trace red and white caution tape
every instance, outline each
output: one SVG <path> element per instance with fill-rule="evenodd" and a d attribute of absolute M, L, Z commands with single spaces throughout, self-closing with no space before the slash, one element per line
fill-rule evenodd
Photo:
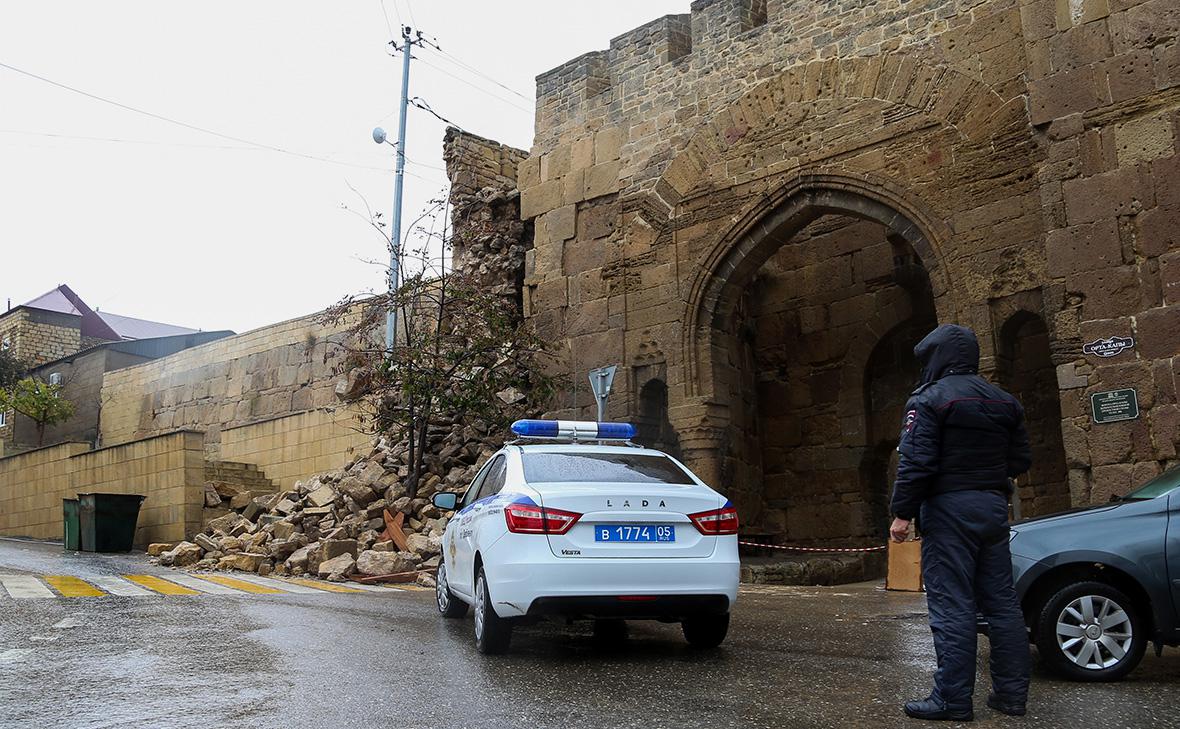
<path fill-rule="evenodd" d="M 794 551 L 811 552 L 836 553 L 849 553 L 882 551 L 887 549 L 887 545 L 861 548 L 822 548 L 778 545 L 763 544 L 759 543 L 739 541 L 739 545 L 751 547 Z"/>

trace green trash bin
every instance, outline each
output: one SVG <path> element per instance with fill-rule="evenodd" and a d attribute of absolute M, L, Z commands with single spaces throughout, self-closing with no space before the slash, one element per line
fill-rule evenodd
<path fill-rule="evenodd" d="M 80 544 L 79 499 L 63 498 L 63 539 L 64 549 L 68 551 L 79 551 Z"/>
<path fill-rule="evenodd" d="M 79 493 L 80 529 L 81 550 L 91 552 L 126 552 L 132 549 L 140 506 L 146 496 L 133 494 Z"/>

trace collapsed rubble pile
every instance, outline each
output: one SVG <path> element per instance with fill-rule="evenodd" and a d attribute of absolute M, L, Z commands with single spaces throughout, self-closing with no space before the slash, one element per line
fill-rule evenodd
<path fill-rule="evenodd" d="M 428 434 L 429 449 L 424 456 L 424 473 L 416 495 L 410 496 L 405 485 L 409 473 L 407 445 L 377 438 L 370 453 L 355 458 L 347 466 L 296 483 L 292 489 L 261 493 L 220 482 L 205 483 L 207 506 L 229 506 L 229 512 L 208 521 L 203 532 L 177 545 L 159 544 L 148 548 L 161 565 L 214 570 L 240 570 L 265 575 L 312 575 L 339 582 L 351 577 L 379 576 L 433 586 L 432 574 L 439 562 L 442 537 L 449 514 L 432 505 L 430 496 L 439 491 L 462 491 L 474 477 L 478 466 L 502 444 L 479 420 L 469 425 L 432 426 Z"/>

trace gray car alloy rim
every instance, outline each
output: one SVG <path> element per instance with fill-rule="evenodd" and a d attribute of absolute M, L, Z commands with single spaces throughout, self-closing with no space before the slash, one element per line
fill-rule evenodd
<path fill-rule="evenodd" d="M 1063 653 L 1076 665 L 1089 670 L 1099 670 L 1112 667 L 1120 662 L 1130 650 L 1133 636 L 1133 631 L 1129 615 L 1112 599 L 1099 595 L 1085 595 L 1074 600 L 1063 609 L 1059 616 L 1056 629 L 1058 643 Z"/>
<path fill-rule="evenodd" d="M 440 564 L 436 578 L 436 593 L 438 605 L 440 612 L 444 612 L 448 609 L 450 600 L 447 585 L 445 564 Z"/>
<path fill-rule="evenodd" d="M 478 577 L 476 586 L 474 620 L 475 634 L 477 638 L 482 638 L 484 627 L 485 589 L 483 574 Z"/>

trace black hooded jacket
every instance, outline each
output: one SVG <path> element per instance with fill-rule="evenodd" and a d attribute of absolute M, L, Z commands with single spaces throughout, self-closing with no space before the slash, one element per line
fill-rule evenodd
<path fill-rule="evenodd" d="M 970 329 L 956 325 L 941 325 L 925 337 L 913 350 L 923 366 L 921 384 L 907 402 L 898 449 L 900 455 L 891 508 L 895 516 L 905 519 L 915 518 L 924 498 L 939 493 L 964 490 L 987 490 L 1006 491 L 1008 481 L 1029 469 L 1031 457 L 1022 407 L 1013 396 L 978 375 L 979 351 L 978 341 Z"/>

